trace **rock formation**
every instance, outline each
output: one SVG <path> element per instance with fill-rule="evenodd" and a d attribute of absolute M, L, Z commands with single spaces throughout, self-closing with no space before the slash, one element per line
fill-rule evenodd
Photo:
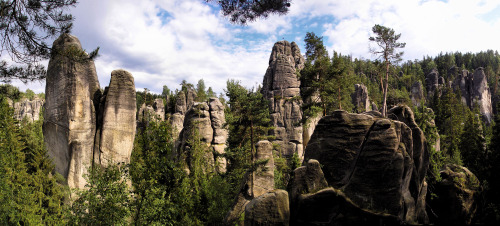
<path fill-rule="evenodd" d="M 418 222 L 425 223 L 427 217 L 425 213 L 425 205 L 417 204 L 419 200 L 425 200 L 424 179 L 428 166 L 428 156 L 423 135 L 413 120 L 413 114 L 409 108 L 403 107 L 395 109 L 391 109 L 391 113 L 396 115 L 399 121 L 378 117 L 376 113 L 356 114 L 351 114 L 344 111 L 336 111 L 330 116 L 323 117 L 319 122 L 313 135 L 306 148 L 304 160 L 315 159 L 323 166 L 325 180 L 335 189 L 325 192 L 332 195 L 331 197 L 336 200 L 340 198 L 351 201 L 350 206 L 366 210 L 378 217 L 386 216 L 389 221 L 396 219 L 402 222 Z M 412 133 L 421 133 L 416 136 Z"/>
<path fill-rule="evenodd" d="M 75 52 L 83 51 L 79 40 L 74 36 L 67 34 L 62 34 L 53 44 L 53 55 L 50 60 L 47 72 L 46 87 L 46 98 L 43 129 L 44 137 L 48 152 L 54 162 L 56 171 L 64 176 L 67 180 L 68 185 L 72 188 L 83 188 L 86 182 L 83 176 L 94 162 L 100 164 L 102 159 L 124 162 L 128 163 L 135 133 L 135 88 L 132 76 L 127 72 L 121 70 L 113 71 L 109 88 L 102 94 L 93 61 L 84 57 L 80 59 Z"/>
<path fill-rule="evenodd" d="M 443 169 L 440 172 L 442 180 L 435 185 L 434 192 L 436 193 L 437 197 L 431 200 L 429 204 L 432 211 L 436 215 L 429 215 L 432 216 L 437 217 L 436 222 L 445 225 L 470 225 L 477 209 L 475 201 L 480 190 L 480 183 L 476 176 L 466 168 L 456 165 L 445 165 Z"/>
<path fill-rule="evenodd" d="M 53 51 L 60 54 L 54 54 L 50 59 L 47 72 L 46 87 L 46 105 L 44 115 L 44 124 L 43 129 L 45 142 L 47 146 L 49 154 L 53 159 L 57 171 L 65 177 L 70 187 L 74 187 L 83 188 L 85 181 L 82 176 L 86 173 L 86 168 L 90 166 L 93 154 L 94 139 L 96 128 L 96 123 L 95 106 L 93 101 L 99 91 L 100 86 L 98 81 L 95 67 L 93 61 L 88 60 L 84 61 L 78 61 L 70 58 L 65 52 L 76 50 L 82 51 L 81 44 L 77 38 L 68 34 L 62 34 L 53 44 Z"/>
<path fill-rule="evenodd" d="M 20 121 L 26 118 L 30 121 L 32 122 L 38 120 L 39 120 L 40 113 L 42 108 L 44 104 L 44 100 L 40 99 L 36 96 L 32 101 L 25 99 L 19 102 L 17 102 L 13 104 L 14 112 L 14 118 Z"/>
<path fill-rule="evenodd" d="M 96 161 L 101 164 L 106 164 L 110 162 L 120 162 L 129 163 L 134 141 L 136 129 L 136 94 L 134 80 L 133 76 L 129 72 L 122 70 L 114 70 L 111 74 L 111 78 L 107 93 L 105 97 L 105 101 L 102 118 L 103 118 L 99 146 L 99 159 Z"/>
<path fill-rule="evenodd" d="M 425 104 L 425 99 L 424 95 L 423 86 L 421 82 L 419 81 L 415 81 L 411 87 L 410 97 L 413 105 L 419 107 L 420 107 L 423 100 Z"/>
<path fill-rule="evenodd" d="M 441 86 L 444 85 L 444 78 L 440 76 L 438 71 L 437 69 L 433 69 L 430 73 L 426 75 L 425 81 L 427 92 L 427 99 L 431 100 L 433 97 L 435 92 L 438 91 Z"/>
<path fill-rule="evenodd" d="M 478 105 L 482 116 L 484 121 L 489 124 L 492 121 L 493 117 L 492 96 L 488 86 L 487 79 L 485 74 L 483 68 L 477 68 L 473 74 L 472 74 L 466 70 L 459 71 L 456 67 L 450 69 L 450 73 L 454 73 L 455 79 L 452 84 L 453 89 L 456 91 L 460 91 L 462 103 L 467 105 L 469 108 L 473 109 L 475 105 Z"/>
<path fill-rule="evenodd" d="M 264 194 L 254 199 L 247 204 L 245 208 L 245 214 L 244 225 L 249 226 L 269 225 L 284 226 L 288 226 L 289 224 L 290 215 L 288 193 L 284 190 L 275 190 Z"/>
<path fill-rule="evenodd" d="M 301 158 L 303 155 L 303 129 L 299 122 L 302 120 L 302 112 L 301 110 L 302 100 L 295 97 L 300 97 L 300 81 L 297 75 L 297 71 L 300 71 L 304 66 L 304 59 L 297 44 L 293 42 L 291 44 L 286 41 L 280 41 L 275 43 L 269 60 L 269 66 L 264 77 L 262 90 L 263 96 L 270 101 L 270 115 L 272 124 L 275 128 L 271 133 L 277 138 L 273 143 L 278 144 L 281 148 L 282 153 L 286 156 L 291 156 L 296 153 Z"/>
<path fill-rule="evenodd" d="M 237 221 L 245 210 L 246 205 L 253 199 L 273 190 L 274 190 L 274 161 L 272 153 L 272 148 L 273 144 L 266 140 L 262 140 L 264 141 L 259 141 L 256 145 L 256 152 L 254 161 L 268 160 L 264 166 L 260 166 L 253 172 L 245 176 L 246 179 L 244 184 L 241 187 L 241 189 L 230 211 L 226 216 L 225 221 L 227 224 L 231 224 Z"/>
<path fill-rule="evenodd" d="M 183 128 L 179 132 L 178 139 L 176 142 L 177 157 L 185 156 L 180 161 L 186 161 L 187 165 L 186 171 L 189 167 L 190 146 L 189 141 L 195 134 L 207 148 L 206 160 L 208 164 L 209 171 L 213 171 L 214 166 L 217 171 L 222 173 L 226 171 L 226 159 L 222 155 L 225 153 L 226 143 L 228 135 L 227 129 L 224 128 L 225 121 L 224 106 L 218 98 L 211 98 L 206 102 L 193 102 L 191 106 L 188 109 L 185 115 L 181 115 L 181 110 L 173 115 L 172 122 L 175 128 Z M 178 107 L 176 105 L 176 109 L 182 109 L 184 106 Z M 180 100 L 179 103 L 183 104 Z M 178 126 L 180 123 L 183 125 Z"/>
<path fill-rule="evenodd" d="M 366 86 L 362 84 L 355 84 L 355 91 L 351 95 L 352 102 L 354 106 L 354 112 L 364 112 L 371 111 L 372 109 L 372 105 L 369 96 L 368 90 Z"/>

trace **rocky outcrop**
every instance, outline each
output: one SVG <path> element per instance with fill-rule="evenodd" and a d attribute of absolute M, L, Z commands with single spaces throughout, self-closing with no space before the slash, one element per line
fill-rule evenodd
<path fill-rule="evenodd" d="M 432 69 L 432 71 L 428 74 L 426 76 L 425 81 L 427 92 L 427 97 L 430 101 L 433 97 L 435 92 L 438 91 L 439 93 L 439 88 L 443 86 L 441 85 L 444 85 L 444 78 L 440 76 L 438 70 L 436 69 Z M 440 93 L 437 94 L 440 95 Z"/>
<path fill-rule="evenodd" d="M 124 70 L 114 70 L 111 74 L 111 79 L 105 99 L 103 113 L 102 117 L 103 119 L 100 138 L 99 153 L 99 159 L 96 161 L 101 164 L 107 164 L 111 162 L 120 162 L 129 163 L 134 141 L 136 129 L 136 94 L 134 80 L 133 76 L 128 72 Z"/>
<path fill-rule="evenodd" d="M 14 118 L 20 121 L 24 119 L 25 118 L 32 122 L 38 120 L 39 120 L 41 110 L 44 104 L 44 100 L 40 99 L 36 97 L 32 100 L 25 99 L 19 102 L 17 102 L 13 104 L 14 112 Z"/>
<path fill-rule="evenodd" d="M 302 194 L 312 193 L 324 188 L 328 187 L 328 184 L 321 169 L 320 164 L 316 159 L 310 159 L 305 165 L 298 168 L 294 170 L 293 177 L 290 183 L 290 199 L 295 201 Z"/>
<path fill-rule="evenodd" d="M 285 190 L 275 190 L 264 194 L 254 199 L 247 204 L 245 208 L 245 214 L 244 225 L 250 226 L 269 225 L 285 226 L 289 225 L 290 214 L 288 194 Z"/>
<path fill-rule="evenodd" d="M 354 112 L 367 112 L 372 110 L 372 105 L 369 96 L 368 90 L 366 86 L 362 84 L 355 84 L 355 88 L 354 93 L 351 94 L 352 104 L 353 102 L 354 108 Z"/>
<path fill-rule="evenodd" d="M 48 152 L 54 162 L 56 171 L 66 178 L 70 188 L 83 188 L 86 182 L 83 176 L 92 164 L 106 164 L 110 161 L 128 163 L 135 135 L 136 102 L 134 81 L 131 74 L 123 70 L 117 70 L 112 72 L 110 84 L 102 94 L 93 61 L 87 58 L 85 54 L 74 54 L 83 51 L 79 40 L 75 37 L 68 34 L 62 34 L 53 44 L 53 55 L 50 60 L 47 72 L 46 87 L 46 98 L 43 129 L 44 137 Z"/>
<path fill-rule="evenodd" d="M 476 176 L 466 168 L 458 165 L 445 165 L 443 169 L 440 172 L 442 180 L 434 186 L 434 193 L 438 196 L 431 200 L 429 204 L 433 214 L 435 215 L 431 215 L 438 223 L 446 225 L 468 225 L 472 223 L 472 220 L 476 211 L 476 205 L 475 201 L 480 190 L 480 183 Z"/>
<path fill-rule="evenodd" d="M 421 106 L 422 102 L 422 100 L 425 104 L 425 99 L 424 95 L 423 86 L 421 82 L 419 81 L 415 81 L 411 87 L 410 97 L 413 105 L 419 107 Z"/>
<path fill-rule="evenodd" d="M 152 106 L 146 105 L 144 102 L 141 106 L 138 111 L 137 117 L 138 123 L 144 123 L 149 121 L 152 120 L 160 121 L 164 121 L 166 116 L 165 111 L 165 106 L 163 102 L 163 99 L 159 98 L 155 99 Z"/>
<path fill-rule="evenodd" d="M 82 51 L 81 44 L 77 38 L 68 34 L 62 34 L 53 44 L 53 50 L 56 54 L 52 56 L 49 62 L 47 73 L 45 95 L 46 93 L 46 102 L 44 114 L 44 122 L 43 129 L 45 142 L 47 146 L 48 152 L 52 158 L 57 172 L 63 175 L 67 180 L 69 187 L 74 187 L 83 188 L 85 184 L 83 176 L 86 172 L 86 168 L 90 167 L 93 154 L 94 139 L 96 128 L 96 119 L 94 97 L 99 98 L 100 88 L 94 64 L 92 60 L 85 60 L 81 61 L 73 59 L 66 53 L 74 51 Z"/>
<path fill-rule="evenodd" d="M 403 108 L 402 112 L 391 111 L 402 121 L 396 121 L 376 116 L 378 114 L 351 114 L 344 111 L 336 111 L 330 116 L 323 117 L 319 122 L 305 152 L 305 160 L 314 159 L 318 160 L 322 167 L 326 180 L 330 186 L 342 192 L 354 205 L 371 213 L 377 213 L 376 216 L 383 216 L 387 215 L 389 219 L 396 219 L 402 222 L 416 222 L 421 219 L 425 220 L 427 216 L 421 216 L 416 214 L 425 214 L 424 206 L 417 205 L 418 200 L 422 200 L 425 173 L 428 166 L 428 154 L 425 148 L 425 140 L 424 136 L 413 135 L 413 131 L 420 131 L 414 122 L 412 113 L 408 112 L 409 108 Z M 332 197 L 340 196 L 337 191 Z"/>
<path fill-rule="evenodd" d="M 304 66 L 304 60 L 296 43 L 290 43 L 286 41 L 280 41 L 275 43 L 269 60 L 269 66 L 264 77 L 262 90 L 263 96 L 270 101 L 270 114 L 272 125 L 276 128 L 270 133 L 277 138 L 272 142 L 279 145 L 282 153 L 286 156 L 291 156 L 296 153 L 301 158 L 303 155 L 303 129 L 300 124 L 302 117 L 302 113 L 301 109 L 302 101 L 300 97 L 300 80 L 297 75 L 297 71 L 300 71 Z"/>
<path fill-rule="evenodd" d="M 156 99 L 155 99 L 152 107 L 158 120 L 163 121 L 165 120 L 165 106 L 163 100 L 164 99 L 158 98 Z"/>
<path fill-rule="evenodd" d="M 199 139 L 199 141 L 203 143 L 203 147 L 207 147 L 206 153 L 207 171 L 213 171 L 214 167 L 217 172 L 224 173 L 226 169 L 227 162 L 224 156 L 228 134 L 227 129 L 224 128 L 225 122 L 224 106 L 218 98 L 211 98 L 206 102 L 194 102 L 185 115 L 181 115 L 180 112 L 173 115 L 179 114 L 171 120 L 173 124 L 182 123 L 181 129 L 176 147 L 178 158 L 183 158 L 180 160 L 185 162 L 188 170 L 190 166 L 189 162 L 191 151 L 190 139 Z"/>
<path fill-rule="evenodd" d="M 216 170 L 222 173 L 226 172 L 226 168 L 227 164 L 226 159 L 221 155 L 225 154 L 226 143 L 228 136 L 228 130 L 224 127 L 226 122 L 225 117 L 224 110 L 225 108 L 218 98 L 209 98 L 209 108 L 211 124 L 213 131 L 213 137 L 211 145 L 213 149 L 215 156 Z"/>
<path fill-rule="evenodd" d="M 238 220 L 245 210 L 246 205 L 253 199 L 273 190 L 274 190 L 274 161 L 272 153 L 273 148 L 273 144 L 266 140 L 257 142 L 256 146 L 256 150 L 254 162 L 257 162 L 267 160 L 266 164 L 260 166 L 252 173 L 245 175 L 245 181 L 242 185 L 239 193 L 231 209 L 225 219 L 226 224 L 232 224 L 238 221 Z"/>
<path fill-rule="evenodd" d="M 345 194 L 341 190 L 330 187 L 313 193 L 305 194 L 300 195 L 297 204 L 298 208 L 292 216 L 294 219 L 290 225 L 372 225 L 376 223 L 378 225 L 400 225 L 402 224 L 396 216 L 382 212 L 378 212 L 367 208 L 362 208 L 355 203 Z"/>
<path fill-rule="evenodd" d="M 488 86 L 487 80 L 486 76 L 482 67 L 476 69 L 473 74 L 472 74 L 466 70 L 459 70 L 455 67 L 449 70 L 451 74 L 452 72 L 455 78 L 452 84 L 453 89 L 461 94 L 461 99 L 462 103 L 467 105 L 472 110 L 477 104 L 484 121 L 489 124 L 493 120 L 493 115 L 492 96 Z"/>

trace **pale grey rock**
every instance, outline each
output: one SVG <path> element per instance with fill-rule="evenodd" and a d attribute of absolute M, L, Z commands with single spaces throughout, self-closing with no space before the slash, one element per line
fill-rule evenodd
<path fill-rule="evenodd" d="M 410 97 L 413 105 L 419 107 L 420 107 L 423 100 L 425 104 L 425 99 L 423 90 L 423 86 L 421 82 L 419 81 L 415 81 L 411 87 Z"/>
<path fill-rule="evenodd" d="M 438 92 L 438 95 L 440 95 L 440 86 L 441 88 L 443 84 L 444 86 L 444 78 L 441 77 L 437 69 L 432 69 L 432 71 L 428 74 L 426 76 L 425 81 L 427 92 L 427 99 L 431 100 L 433 97 L 435 92 Z"/>
<path fill-rule="evenodd" d="M 304 60 L 297 45 L 286 41 L 278 41 L 273 47 L 269 61 L 269 66 L 264 77 L 263 82 L 262 93 L 270 102 L 270 115 L 272 124 L 275 128 L 270 134 L 276 136 L 275 144 L 280 144 L 281 152 L 286 156 L 291 156 L 297 153 L 301 159 L 303 155 L 303 129 L 300 123 L 302 119 L 302 113 L 301 108 L 302 102 L 301 98 L 294 98 L 300 96 L 300 80 L 297 75 L 297 71 L 301 70 L 304 66 Z"/>
<path fill-rule="evenodd" d="M 13 104 L 14 112 L 14 118 L 20 121 L 26 118 L 31 122 L 36 121 L 40 119 L 40 113 L 42 108 L 44 104 L 44 100 L 40 99 L 37 97 L 32 100 L 25 99 L 19 102 L 17 102 Z"/>
<path fill-rule="evenodd" d="M 165 119 L 165 106 L 163 102 L 163 99 L 159 98 L 156 98 L 154 102 L 152 107 L 159 121 L 164 121 Z"/>
<path fill-rule="evenodd" d="M 290 217 L 290 211 L 288 195 L 287 191 L 283 190 L 275 190 L 264 194 L 254 199 L 247 204 L 245 208 L 245 214 L 244 225 L 248 226 L 271 225 L 281 226 L 285 226 L 289 225 Z"/>
<path fill-rule="evenodd" d="M 111 74 L 111 78 L 108 91 L 105 98 L 105 102 L 103 114 L 103 121 L 100 139 L 100 156 L 97 161 L 101 164 L 118 163 L 129 163 L 135 137 L 136 125 L 135 121 L 136 117 L 136 93 L 133 75 L 128 72 L 120 69 L 121 70 L 114 70 Z"/>
<path fill-rule="evenodd" d="M 70 188 L 83 188 L 86 182 L 83 177 L 91 163 L 93 156 L 94 138 L 96 130 L 96 117 L 95 106 L 94 97 L 101 98 L 96 94 L 100 87 L 97 76 L 94 62 L 90 60 L 76 61 L 67 56 L 66 52 L 77 50 L 82 51 L 81 44 L 77 38 L 68 34 L 64 34 L 54 41 L 52 49 L 54 53 L 49 62 L 47 73 L 45 93 L 46 97 L 43 132 L 46 146 L 55 166 L 55 170 L 66 178 Z"/>
<path fill-rule="evenodd" d="M 372 110 L 371 107 L 371 103 L 368 90 L 366 86 L 362 84 L 355 84 L 355 88 L 354 93 L 351 94 L 352 103 L 353 103 L 355 112 L 367 112 Z"/>
<path fill-rule="evenodd" d="M 260 166 L 253 172 L 245 175 L 245 180 L 241 187 L 239 192 L 231 209 L 226 216 L 224 220 L 226 224 L 232 224 L 236 223 L 245 210 L 246 205 L 253 199 L 273 190 L 274 190 L 274 161 L 272 153 L 273 149 L 273 144 L 266 140 L 257 142 L 256 147 L 256 152 L 254 161 L 268 160 L 264 166 Z"/>

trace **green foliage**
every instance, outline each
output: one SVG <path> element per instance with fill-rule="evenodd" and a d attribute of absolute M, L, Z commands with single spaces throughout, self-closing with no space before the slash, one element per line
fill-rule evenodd
<path fill-rule="evenodd" d="M 61 177 L 52 174 L 54 167 L 48 157 L 43 142 L 43 136 L 41 130 L 42 121 L 37 121 L 31 124 L 26 121 L 22 122 L 21 128 L 13 118 L 13 111 L 6 102 L 5 98 L 0 97 L 0 224 L 5 225 L 13 225 L 64 224 L 66 212 L 63 205 L 66 196 L 65 189 L 56 181 Z"/>
<path fill-rule="evenodd" d="M 481 117 L 478 106 L 474 107 L 474 112 L 468 111 L 465 117 L 464 128 L 463 133 L 461 134 L 459 147 L 463 161 L 464 165 L 475 174 L 478 178 L 484 178 L 485 172 L 490 169 L 484 168 L 488 165 L 483 162 L 487 157 L 486 144 Z"/>
<path fill-rule="evenodd" d="M 302 90 L 301 95 L 304 100 L 303 110 L 304 114 L 303 118 L 306 123 L 308 119 L 315 117 L 319 114 L 325 115 L 330 113 L 337 109 L 344 109 L 349 111 L 353 108 L 350 95 L 354 89 L 355 80 L 352 71 L 351 64 L 351 60 L 349 56 L 343 56 L 335 51 L 331 60 L 321 38 L 312 33 L 308 32 L 304 40 L 306 44 L 306 60 L 305 67 L 301 70 L 300 75 Z"/>
<path fill-rule="evenodd" d="M 254 21 L 259 18 L 267 18 L 269 15 L 274 14 L 283 15 L 287 13 L 288 9 L 291 5 L 291 0 L 276 0 L 254 1 L 228 0 L 217 0 L 218 5 L 221 7 L 222 14 L 227 17 L 229 17 L 230 21 L 233 23 L 244 25 L 248 22 Z M 212 2 L 216 0 L 204 0 L 207 2 Z"/>
<path fill-rule="evenodd" d="M 129 205 L 131 201 L 129 194 L 128 187 L 126 182 L 128 178 L 128 170 L 126 166 L 117 164 L 111 164 L 107 166 L 101 166 L 96 163 L 93 167 L 88 169 L 88 174 L 83 176 L 87 182 L 84 189 L 77 192 L 76 196 L 79 197 L 72 203 L 71 210 L 74 216 L 70 218 L 70 224 L 77 225 L 123 225 L 127 224 L 130 213 Z"/>
<path fill-rule="evenodd" d="M 35 96 L 35 95 L 34 91 L 30 90 L 31 89 L 27 89 L 24 94 L 23 96 L 29 100 L 33 100 Z"/>
<path fill-rule="evenodd" d="M 200 79 L 197 84 L 196 87 L 197 97 L 197 101 L 200 102 L 207 101 L 209 97 L 206 91 L 206 87 L 203 79 Z"/>
<path fill-rule="evenodd" d="M 0 87 L 0 97 L 6 97 L 10 99 L 15 102 L 19 101 L 20 100 L 22 96 L 22 92 L 20 92 L 18 88 L 13 86 L 9 84 L 1 84 Z"/>
<path fill-rule="evenodd" d="M 395 31 L 391 28 L 390 28 L 376 24 L 376 25 L 372 27 L 372 31 L 377 36 L 373 37 L 370 37 L 369 40 L 376 43 L 378 47 L 369 50 L 374 54 L 379 55 L 379 58 L 383 60 L 386 67 L 386 74 L 385 81 L 381 82 L 383 90 L 384 95 L 382 105 L 382 115 L 386 117 L 387 107 L 387 97 L 389 82 L 389 78 L 390 66 L 395 64 L 402 60 L 401 56 L 405 53 L 403 51 L 399 52 L 395 51 L 399 48 L 405 48 L 406 43 L 397 42 L 401 36 L 401 34 L 395 34 Z"/>

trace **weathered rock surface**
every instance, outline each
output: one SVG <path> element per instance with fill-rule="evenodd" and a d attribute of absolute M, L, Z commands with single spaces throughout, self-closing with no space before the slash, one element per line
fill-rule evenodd
<path fill-rule="evenodd" d="M 81 44 L 77 38 L 68 34 L 62 34 L 53 44 L 53 55 L 49 62 L 46 83 L 46 98 L 43 130 L 45 142 L 49 153 L 54 162 L 56 171 L 64 176 L 70 188 L 84 188 L 86 182 L 83 176 L 92 164 L 106 164 L 110 161 L 117 162 L 129 162 L 130 155 L 134 141 L 136 120 L 136 102 L 134 81 L 131 74 L 123 70 L 116 70 L 112 72 L 110 84 L 103 93 L 100 89 L 95 67 L 92 60 L 82 58 L 75 59 L 73 52 L 82 50 Z"/>
<path fill-rule="evenodd" d="M 381 212 L 373 211 L 373 210 L 360 207 L 341 191 L 335 188 L 329 187 L 313 193 L 300 195 L 298 201 L 298 209 L 291 217 L 295 219 L 290 225 L 375 225 L 401 225 L 400 221 L 396 216 Z"/>
<path fill-rule="evenodd" d="M 275 190 L 264 194 L 254 199 L 247 204 L 245 208 L 245 214 L 244 225 L 251 226 L 270 225 L 285 226 L 289 225 L 290 214 L 288 194 L 285 190 Z"/>
<path fill-rule="evenodd" d="M 354 108 L 354 112 L 367 112 L 372 110 L 372 107 L 371 102 L 369 96 L 368 90 L 366 86 L 362 84 L 355 84 L 355 88 L 354 93 L 351 94 L 352 104 L 353 102 Z"/>
<path fill-rule="evenodd" d="M 234 203 L 232 208 L 226 216 L 225 220 L 226 224 L 232 224 L 238 221 L 242 213 L 244 213 L 246 205 L 253 199 L 273 190 L 274 190 L 274 161 L 272 153 L 273 148 L 273 144 L 266 140 L 262 140 L 264 141 L 259 141 L 256 145 L 255 161 L 268 160 L 266 164 L 263 166 L 258 167 L 255 171 L 245 176 L 246 179 L 244 184 L 242 185 L 239 193 Z"/>
<path fill-rule="evenodd" d="M 225 152 L 226 143 L 228 136 L 228 131 L 224 127 L 225 123 L 226 123 L 224 111 L 225 108 L 218 98 L 209 98 L 209 105 L 211 124 L 213 130 L 213 134 L 212 147 L 217 155 L 223 155 Z M 227 163 L 225 158 L 221 156 L 215 156 L 216 167 L 217 172 L 226 172 Z"/>
<path fill-rule="evenodd" d="M 418 209 L 423 207 L 416 204 L 422 194 L 423 181 L 428 164 L 428 155 L 424 143 L 426 138 L 411 135 L 413 130 L 418 131 L 418 127 L 414 127 L 411 114 L 405 111 L 401 120 L 406 123 L 378 117 L 374 114 L 350 114 L 344 111 L 335 111 L 333 115 L 324 117 L 320 120 L 305 152 L 305 160 L 316 159 L 322 165 L 325 178 L 329 185 L 341 190 L 358 208 L 390 215 L 398 219 L 402 222 L 415 222 L 419 219 L 425 219 L 425 216 L 417 216 Z"/>
<path fill-rule="evenodd" d="M 262 90 L 263 96 L 270 101 L 270 113 L 272 124 L 275 128 L 271 133 L 276 137 L 275 143 L 280 145 L 282 152 L 285 156 L 292 156 L 295 152 L 301 158 L 303 155 L 303 127 L 299 124 L 302 118 L 302 113 L 301 108 L 302 102 L 301 98 L 294 98 L 300 96 L 300 80 L 297 75 L 297 71 L 301 70 L 304 66 L 304 60 L 296 43 L 292 42 L 291 44 L 287 41 L 278 41 L 274 46 L 269 61 L 269 66 L 264 77 Z"/>
<path fill-rule="evenodd" d="M 467 225 L 471 224 L 477 207 L 475 201 L 480 188 L 479 181 L 475 175 L 466 168 L 456 165 L 446 165 L 440 172 L 442 180 L 435 185 L 434 191 L 438 197 L 430 201 L 430 207 L 435 215 L 431 215 L 431 217 L 437 217 L 436 223 L 447 225 Z"/>
<path fill-rule="evenodd" d="M 453 81 L 452 86 L 455 91 L 460 91 L 462 103 L 467 105 L 469 108 L 473 109 L 475 105 L 478 105 L 482 116 L 484 121 L 489 124 L 492 121 L 493 117 L 492 95 L 489 89 L 486 76 L 482 67 L 476 69 L 473 74 L 472 74 L 466 70 L 460 70 L 454 66 L 450 71 L 455 76 L 455 80 Z"/>
<path fill-rule="evenodd" d="M 290 190 L 290 199 L 295 201 L 301 194 L 312 193 L 324 188 L 328 187 L 328 184 L 321 169 L 320 164 L 317 160 L 311 159 L 304 165 L 294 170 L 294 176 L 290 183 L 291 192 Z"/>
<path fill-rule="evenodd" d="M 111 78 L 107 93 L 105 97 L 105 101 L 103 113 L 103 119 L 100 139 L 98 164 L 107 164 L 111 162 L 120 162 L 129 163 L 134 141 L 136 129 L 136 94 L 134 80 L 133 76 L 128 72 L 124 70 L 114 70 L 111 74 Z"/>
<path fill-rule="evenodd" d="M 44 103 L 44 100 L 40 99 L 36 96 L 32 101 L 25 99 L 19 102 L 17 102 L 13 104 L 14 112 L 14 118 L 20 121 L 26 118 L 30 121 L 32 122 L 40 119 L 40 113 Z"/>
<path fill-rule="evenodd" d="M 438 70 L 436 69 L 432 69 L 432 71 L 428 74 L 426 76 L 425 81 L 427 92 L 427 97 L 430 101 L 433 97 L 435 92 L 438 91 L 439 91 L 440 86 L 444 84 L 444 78 L 440 76 Z"/>
<path fill-rule="evenodd" d="M 164 100 L 160 98 L 156 98 L 154 102 L 152 107 L 156 115 L 157 118 L 158 116 L 158 120 L 163 121 L 165 120 L 165 106 L 163 101 Z"/>
<path fill-rule="evenodd" d="M 85 184 L 85 180 L 82 176 L 86 173 L 86 167 L 90 166 L 93 154 L 94 139 L 96 128 L 96 121 L 94 97 L 101 98 L 97 94 L 100 88 L 95 67 L 93 61 L 76 61 L 63 54 L 54 54 L 51 58 L 48 65 L 45 95 L 46 93 L 46 104 L 44 114 L 44 124 L 43 129 L 45 142 L 49 153 L 53 160 L 55 165 L 56 171 L 64 176 L 67 180 L 69 186 L 75 188 L 83 188 Z M 75 50 L 82 50 L 81 44 L 77 38 L 68 34 L 62 34 L 53 44 L 53 51 L 56 53 L 62 53 Z"/>
<path fill-rule="evenodd" d="M 410 97 L 413 105 L 419 107 L 420 107 L 423 100 L 425 104 L 425 99 L 424 95 L 423 86 L 421 82 L 419 81 L 415 81 L 417 82 L 414 82 L 411 88 Z"/>

